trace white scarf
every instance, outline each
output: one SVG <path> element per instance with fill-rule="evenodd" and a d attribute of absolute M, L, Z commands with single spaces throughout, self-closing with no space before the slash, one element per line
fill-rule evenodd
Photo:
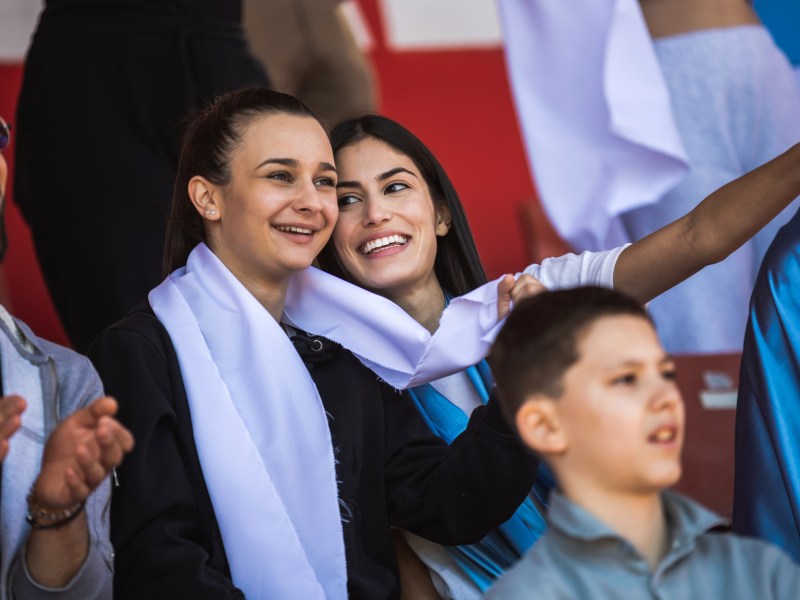
<path fill-rule="evenodd" d="M 392 301 L 362 289 L 327 273 L 311 267 L 292 276 L 288 287 L 283 320 L 298 328 L 335 341 L 348 349 L 385 381 L 396 388 L 404 389 L 432 381 L 460 371 L 481 361 L 487 354 L 502 324 L 497 317 L 497 280 L 488 283 L 463 296 L 452 299 L 441 317 L 438 329 L 432 334 Z"/>
<path fill-rule="evenodd" d="M 280 326 L 224 265 L 203 243 L 191 252 L 186 267 L 176 271 L 148 295 L 153 310 L 170 335 L 178 357 L 188 399 L 198 455 L 221 532 L 234 583 L 250 598 L 346 599 L 347 595 L 345 557 L 331 437 L 324 408 L 308 371 Z"/>

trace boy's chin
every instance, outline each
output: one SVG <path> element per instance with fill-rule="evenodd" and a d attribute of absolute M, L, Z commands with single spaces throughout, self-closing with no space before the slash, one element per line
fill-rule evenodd
<path fill-rule="evenodd" d="M 665 464 L 661 463 L 657 468 L 651 468 L 646 472 L 635 475 L 619 488 L 620 492 L 641 495 L 657 494 L 666 489 L 675 485 L 680 479 L 682 472 L 680 463 L 670 464 Z"/>
<path fill-rule="evenodd" d="M 649 491 L 656 493 L 673 486 L 677 484 L 681 477 L 682 471 L 680 464 L 678 464 L 670 468 L 666 468 L 662 471 L 658 473 L 652 473 L 644 487 L 649 488 Z"/>

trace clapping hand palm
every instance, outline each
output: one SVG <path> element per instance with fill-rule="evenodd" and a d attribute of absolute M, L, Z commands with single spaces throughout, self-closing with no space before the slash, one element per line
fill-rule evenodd
<path fill-rule="evenodd" d="M 117 410 L 117 402 L 110 397 L 103 397 L 69 416 L 53 432 L 47 441 L 44 451 L 41 470 L 33 488 L 33 494 L 38 504 L 50 508 L 63 508 L 85 501 L 88 496 L 133 447 L 133 438 L 130 432 L 113 417 Z"/>

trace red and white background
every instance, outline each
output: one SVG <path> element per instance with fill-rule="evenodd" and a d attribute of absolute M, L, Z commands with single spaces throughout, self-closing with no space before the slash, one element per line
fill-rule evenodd
<path fill-rule="evenodd" d="M 470 0 L 468 11 L 461 0 L 349 0 L 345 7 L 357 38 L 373 62 L 380 101 L 380 111 L 406 125 L 426 142 L 440 159 L 459 192 L 467 212 L 484 263 L 490 277 L 521 269 L 530 259 L 520 218 L 519 205 L 534 196 L 534 189 L 529 173 L 506 77 L 499 20 L 494 0 Z M 42 336 L 64 343 L 66 340 L 51 305 L 34 257 L 28 229 L 13 203 L 13 176 L 9 190 L 8 223 L 11 248 L 3 268 L 10 287 L 12 310 Z M 0 0 L 0 114 L 12 124 L 21 77 L 24 55 L 41 4 L 37 0 Z M 13 170 L 13 144 L 6 156 Z M 71 189 L 80 189 L 80 182 L 68 182 Z M 80 124 L 76 122 L 76 135 L 80 135 Z"/>

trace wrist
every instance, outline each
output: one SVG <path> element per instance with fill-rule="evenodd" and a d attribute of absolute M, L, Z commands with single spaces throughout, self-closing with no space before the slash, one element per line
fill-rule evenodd
<path fill-rule="evenodd" d="M 69 506 L 56 508 L 43 505 L 36 499 L 33 489 L 27 496 L 28 514 L 27 512 L 26 520 L 33 529 L 53 529 L 61 527 L 74 520 L 83 510 L 85 505 L 85 501 L 80 501 Z"/>

